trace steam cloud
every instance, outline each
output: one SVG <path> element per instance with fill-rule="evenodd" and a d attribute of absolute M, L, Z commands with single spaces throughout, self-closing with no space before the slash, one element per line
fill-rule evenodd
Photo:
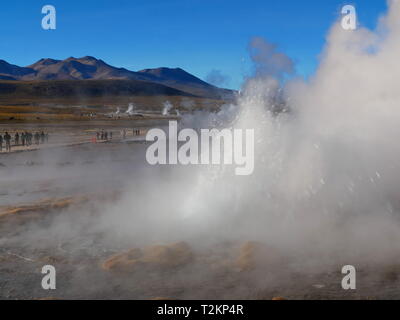
<path fill-rule="evenodd" d="M 367 263 L 374 261 L 388 262 L 399 257 L 399 251 L 390 244 L 400 240 L 399 213 L 399 165 L 400 147 L 398 141 L 400 134 L 400 93 L 395 80 L 400 77 L 400 68 L 396 64 L 400 51 L 400 4 L 390 1 L 390 13 L 381 20 L 377 33 L 363 28 L 354 32 L 344 31 L 338 22 L 331 29 L 319 69 L 309 82 L 298 80 L 289 81 L 282 90 L 291 111 L 277 115 L 268 108 L 282 88 L 280 80 L 286 75 L 294 72 L 293 62 L 273 45 L 260 38 L 253 39 L 250 44 L 251 57 L 255 64 L 255 77 L 247 81 L 237 104 L 224 107 L 218 114 L 206 115 L 199 113 L 184 117 L 182 126 L 222 127 L 255 128 L 257 140 L 256 149 L 256 169 L 253 176 L 239 179 L 227 168 L 173 169 L 173 180 L 163 183 L 155 177 L 147 181 L 140 191 L 130 192 L 109 214 L 117 212 L 121 219 L 113 219 L 116 230 L 147 241 L 197 240 L 201 242 L 230 240 L 235 241 L 258 240 L 269 244 L 298 257 L 310 257 L 316 264 L 361 261 Z M 149 194 L 157 196 L 157 202 L 151 202 Z M 384 36 L 379 33 L 382 29 L 386 30 Z M 130 209 L 135 202 L 135 210 Z"/>
<path fill-rule="evenodd" d="M 254 64 L 255 68 L 255 77 L 261 77 L 270 76 L 278 79 L 286 74 L 290 74 L 294 73 L 294 64 L 292 60 L 287 56 L 283 53 L 277 51 L 277 46 L 273 44 L 268 42 L 264 39 L 260 37 L 255 37 L 250 41 L 248 49 L 251 59 Z"/>

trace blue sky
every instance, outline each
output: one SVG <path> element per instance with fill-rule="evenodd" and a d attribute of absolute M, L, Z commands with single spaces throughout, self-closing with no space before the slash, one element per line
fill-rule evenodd
<path fill-rule="evenodd" d="M 70 56 L 78 57 L 90 55 L 100 58 L 113 65 L 134 70 L 163 66 L 170 67 L 180 67 L 204 80 L 212 70 L 218 70 L 229 79 L 223 86 L 233 88 L 239 88 L 244 76 L 248 75 L 251 69 L 247 47 L 249 40 L 255 36 L 261 36 L 274 43 L 295 61 L 298 74 L 308 76 L 314 71 L 318 63 L 318 57 L 324 44 L 326 33 L 333 22 L 338 18 L 341 7 L 346 4 L 352 4 L 356 6 L 360 25 L 374 28 L 377 18 L 387 10 L 385 0 L 355 0 L 351 1 L 331 0 L 229 0 L 49 0 L 45 1 L 31 0 L 14 0 L 6 3 L 2 2 L 0 9 L 0 58 L 17 65 L 28 65 L 42 58 L 64 59 Z M 55 5 L 57 12 L 57 30 L 46 31 L 41 28 L 41 7 L 47 4 Z"/>

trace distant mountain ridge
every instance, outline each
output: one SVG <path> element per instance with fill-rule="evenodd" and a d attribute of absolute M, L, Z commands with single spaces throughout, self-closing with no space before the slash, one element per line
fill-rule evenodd
<path fill-rule="evenodd" d="M 79 80 L 129 80 L 142 81 L 154 83 L 180 91 L 196 96 L 208 98 L 229 98 L 233 96 L 234 91 L 216 87 L 194 76 L 180 68 L 167 68 L 145 69 L 137 72 L 115 67 L 108 64 L 102 60 L 91 56 L 87 56 L 80 58 L 70 57 L 64 60 L 46 59 L 42 59 L 31 65 L 24 67 L 13 65 L 3 60 L 0 60 L 0 80 L 29 81 Z"/>

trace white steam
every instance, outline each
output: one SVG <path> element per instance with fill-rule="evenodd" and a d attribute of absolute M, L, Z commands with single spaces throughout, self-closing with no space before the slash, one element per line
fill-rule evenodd
<path fill-rule="evenodd" d="M 133 115 L 135 110 L 135 107 L 133 103 L 129 103 L 128 108 L 126 112 L 126 114 L 131 115 Z"/>
<path fill-rule="evenodd" d="M 388 262 L 399 258 L 399 250 L 392 244 L 400 241 L 399 213 L 400 209 L 400 143 L 400 91 L 397 83 L 400 76 L 398 61 L 400 54 L 400 3 L 392 1 L 388 16 L 382 19 L 376 33 L 363 28 L 353 32 L 343 30 L 338 22 L 331 29 L 319 69 L 309 82 L 298 80 L 288 82 L 281 93 L 280 84 L 285 75 L 293 72 L 293 62 L 273 46 L 258 38 L 251 43 L 252 58 L 256 65 L 255 77 L 247 81 L 237 104 L 224 107 L 218 114 L 195 113 L 184 117 L 181 125 L 198 128 L 219 127 L 254 128 L 256 132 L 255 173 L 249 177 L 236 177 L 230 167 L 176 168 L 165 173 L 162 169 L 158 170 L 137 188 L 137 184 L 117 205 L 106 212 L 103 223 L 123 237 L 127 236 L 141 242 L 160 242 L 180 240 L 209 242 L 259 240 L 276 247 L 305 263 L 312 259 L 317 263 L 342 261 Z M 286 101 L 291 112 L 274 113 L 274 105 L 281 95 L 291 98 Z M 163 114 L 168 114 L 169 106 L 165 104 Z"/>
<path fill-rule="evenodd" d="M 163 106 L 162 115 L 166 116 L 170 114 L 170 112 L 173 107 L 173 105 L 168 101 L 167 101 L 163 103 Z"/>

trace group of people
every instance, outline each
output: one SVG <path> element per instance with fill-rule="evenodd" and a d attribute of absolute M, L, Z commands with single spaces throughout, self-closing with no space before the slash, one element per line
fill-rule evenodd
<path fill-rule="evenodd" d="M 100 132 L 96 132 L 96 136 L 97 140 L 111 140 L 113 135 L 112 131 L 108 132 L 103 130 Z"/>
<path fill-rule="evenodd" d="M 25 131 L 20 133 L 18 132 L 14 133 L 14 138 L 6 131 L 3 136 L 0 133 L 0 152 L 2 152 L 3 144 L 5 145 L 6 152 L 11 152 L 12 145 L 17 146 L 29 146 L 33 144 L 33 143 L 37 145 L 48 142 L 49 135 L 43 131 L 34 133 Z M 14 144 L 11 143 L 14 141 Z"/>
<path fill-rule="evenodd" d="M 113 132 L 111 131 L 108 132 L 103 129 L 104 130 L 98 131 L 96 133 L 96 140 L 94 140 L 92 141 L 112 140 L 113 136 Z M 132 131 L 132 135 L 135 136 L 141 135 L 141 131 L 138 129 L 133 128 Z M 120 135 L 123 138 L 121 139 L 126 139 L 127 134 L 127 130 L 126 129 L 122 129 L 124 130 L 121 130 Z"/>
<path fill-rule="evenodd" d="M 140 130 L 138 129 L 133 128 L 132 130 L 132 134 L 133 136 L 137 136 L 141 134 Z M 123 139 L 126 139 L 127 134 L 127 130 L 125 129 L 124 128 L 121 132 L 121 135 Z"/>

